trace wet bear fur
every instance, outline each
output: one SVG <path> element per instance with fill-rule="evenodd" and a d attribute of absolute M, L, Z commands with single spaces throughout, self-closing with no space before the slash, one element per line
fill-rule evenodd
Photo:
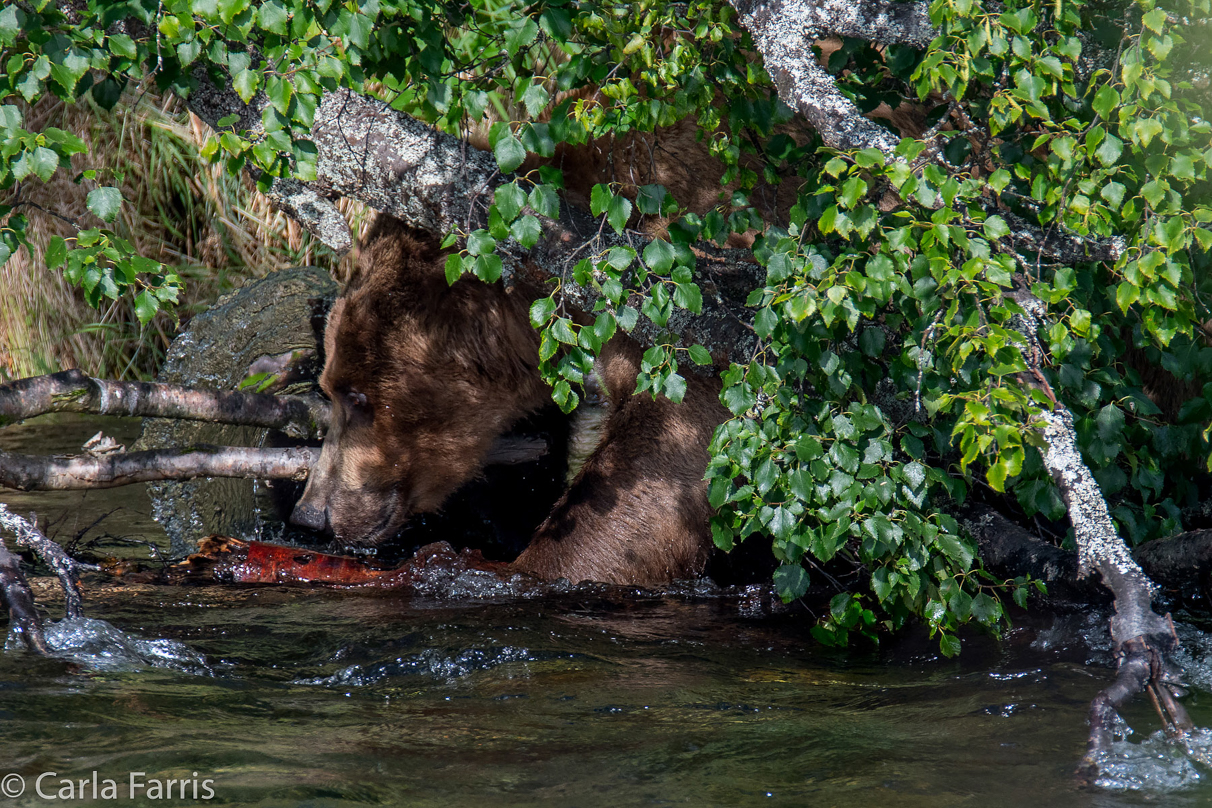
<path fill-rule="evenodd" d="M 394 536 L 411 517 L 438 511 L 458 488 L 481 476 L 493 442 L 550 402 L 550 392 L 538 374 L 538 336 L 528 323 L 529 306 L 541 290 L 510 290 L 466 276 L 450 286 L 445 277 L 445 258 L 433 236 L 381 215 L 363 240 L 358 269 L 330 314 L 325 335 L 326 360 L 319 384 L 332 403 L 332 418 L 319 461 L 291 518 L 296 524 L 331 533 L 342 545 L 375 545 Z M 727 413 L 718 402 L 719 381 L 690 374 L 683 403 L 633 395 L 642 349 L 621 333 L 605 346 L 595 368 L 608 407 L 600 442 L 513 564 L 517 570 L 543 578 L 653 586 L 702 573 L 711 548 L 705 471 L 711 434 Z"/>

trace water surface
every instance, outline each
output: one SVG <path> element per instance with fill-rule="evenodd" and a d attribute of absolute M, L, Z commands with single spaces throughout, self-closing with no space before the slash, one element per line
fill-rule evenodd
<path fill-rule="evenodd" d="M 28 781 L 27 793 L 0 804 L 46 805 L 32 790 L 39 773 L 56 772 L 43 789 L 55 791 L 60 777 L 114 779 L 125 804 L 210 803 L 269 806 L 617 806 L 682 804 L 697 806 L 1108 806 L 1212 804 L 1208 770 L 1161 741 L 1141 742 L 1159 725 L 1146 702 L 1138 700 L 1124 715 L 1137 731 L 1120 749 L 1134 755 L 1117 783 L 1137 790 L 1079 788 L 1072 773 L 1084 750 L 1088 700 L 1111 680 L 1110 656 L 1100 642 L 1105 616 L 1024 619 L 1003 641 L 967 634 L 960 660 L 943 660 L 925 635 L 910 633 L 880 646 L 828 652 L 812 642 L 805 613 L 762 619 L 743 618 L 735 600 L 590 589 L 520 601 L 461 601 L 313 589 L 116 585 L 95 577 L 85 592 L 86 613 L 137 637 L 178 641 L 202 658 L 115 655 L 107 663 L 81 653 L 73 663 L 0 653 L 0 777 L 15 772 Z M 142 487 L 100 492 L 0 496 L 20 513 L 35 510 L 60 538 L 71 537 L 102 513 L 119 509 L 81 539 L 82 544 L 102 534 L 160 542 Z M 52 431 L 36 423 L 0 433 L 0 449 L 41 451 L 53 432 L 53 451 L 72 451 L 97 429 L 94 419 L 60 419 Z M 212 780 L 213 799 L 127 800 L 131 771 L 152 779 Z M 1198 725 L 1212 726 L 1211 675 L 1185 701 Z M 94 550 L 147 556 L 148 547 L 103 539 Z M 50 618 L 60 616 L 53 583 L 34 582 Z M 1183 629 L 1202 677 L 1205 634 Z"/>

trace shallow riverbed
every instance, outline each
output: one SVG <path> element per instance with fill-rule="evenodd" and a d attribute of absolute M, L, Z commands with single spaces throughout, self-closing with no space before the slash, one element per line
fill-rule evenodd
<path fill-rule="evenodd" d="M 1084 749 L 1088 700 L 1111 679 L 1109 654 L 1100 645 L 1102 618 L 1029 618 L 999 643 L 975 634 L 966 636 L 960 660 L 943 660 L 925 637 L 911 633 L 879 648 L 830 653 L 812 644 L 806 615 L 747 620 L 733 600 L 588 589 L 524 601 L 455 602 L 402 596 L 285 588 L 112 586 L 97 577 L 85 593 L 86 614 L 144 639 L 170 639 L 184 645 L 140 646 L 97 625 L 81 625 L 73 664 L 12 651 L 0 655 L 0 776 L 20 774 L 27 791 L 0 804 L 45 805 L 34 784 L 43 772 L 42 792 L 58 796 L 62 778 L 90 779 L 83 802 L 92 803 L 91 778 L 115 780 L 119 802 L 129 804 L 129 779 L 209 781 L 213 799 L 146 800 L 147 784 L 139 791 L 145 804 L 496 806 L 769 805 L 851 806 L 1202 805 L 1212 803 L 1212 770 L 1194 762 L 1207 748 L 1188 753 L 1156 739 L 1141 743 L 1159 724 L 1143 699 L 1124 716 L 1138 732 L 1118 748 L 1129 757 L 1110 789 L 1079 788 L 1072 773 Z M 142 487 L 106 492 L 0 495 L 17 512 L 35 510 L 56 538 L 69 539 L 103 513 L 118 509 L 81 539 L 103 535 L 161 543 Z M 0 431 L 0 450 L 72 452 L 103 423 L 123 440 L 133 439 L 128 426 L 90 419 L 64 419 Z M 1185 701 L 1198 725 L 1212 726 L 1212 676 L 1205 662 L 1192 662 L 1197 686 Z M 148 546 L 108 542 L 95 550 L 147 558 Z M 1183 637 L 1197 658 L 1206 653 L 1206 635 L 1186 626 Z M 49 581 L 36 581 L 51 618 L 61 608 Z"/>

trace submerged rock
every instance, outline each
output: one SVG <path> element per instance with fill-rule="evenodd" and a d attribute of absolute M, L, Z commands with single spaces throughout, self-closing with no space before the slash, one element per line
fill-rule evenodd
<path fill-rule="evenodd" d="M 316 391 L 315 379 L 322 364 L 323 331 L 327 314 L 337 293 L 337 286 L 326 271 L 313 266 L 278 271 L 219 300 L 212 308 L 194 317 L 171 345 L 158 381 L 219 390 L 235 390 L 250 374 L 286 372 L 274 392 L 307 393 Z M 271 486 L 246 479 L 201 479 L 147 484 L 155 518 L 169 536 L 174 557 L 194 552 L 201 537 L 216 533 L 254 539 L 279 541 L 291 538 L 290 530 L 275 512 L 274 500 L 292 498 L 294 483 L 279 480 Z M 145 419 L 143 433 L 134 450 L 185 446 L 198 443 L 258 447 L 301 443 L 268 429 L 161 419 Z"/>

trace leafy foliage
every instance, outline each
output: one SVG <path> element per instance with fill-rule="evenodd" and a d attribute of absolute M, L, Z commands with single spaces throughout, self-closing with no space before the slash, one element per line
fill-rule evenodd
<path fill-rule="evenodd" d="M 233 117 L 203 151 L 235 172 L 254 166 L 262 176 L 315 177 L 316 151 L 307 136 L 323 90 L 377 91 L 393 105 L 452 133 L 488 120 L 487 143 L 508 181 L 496 189 L 484 228 L 448 235 L 447 277 L 500 278 L 502 249 L 531 249 L 560 210 L 564 182 L 556 149 L 693 120 L 723 171 L 723 202 L 701 214 L 659 185 L 600 184 L 589 194 L 599 236 L 566 276 L 603 297 L 588 319 L 573 318 L 555 287 L 529 311 L 555 401 L 570 411 L 602 345 L 644 318 L 664 332 L 674 311 L 702 309 L 694 245 L 745 236 L 767 279 L 750 297 L 761 353 L 722 372 L 722 401 L 734 416 L 716 432 L 707 475 L 718 547 L 763 535 L 781 564 L 773 580 L 785 599 L 800 597 L 812 581 L 835 581 L 838 591 L 816 634 L 834 644 L 921 616 L 938 633 L 943 653 L 959 651 L 954 629 L 970 619 L 994 629 L 1003 622 L 1002 592 L 1024 599 L 1023 581 L 993 581 L 947 509 L 977 493 L 1056 521 L 1064 510 L 1034 445 L 1033 418 L 1050 402 L 1041 384 L 1027 384 L 1011 288 L 1020 282 L 1049 306 L 1043 381 L 1075 412 L 1081 444 L 1124 530 L 1137 541 L 1174 531 L 1203 495 L 1199 471 L 1211 467 L 1212 351 L 1205 340 L 1212 226 L 1206 51 L 1190 31 L 1208 31 L 1209 0 L 1180 0 L 1179 5 L 1009 2 L 994 9 L 971 0 L 934 0 L 930 11 L 940 35 L 925 51 L 846 40 L 825 59 L 840 88 L 864 113 L 886 108 L 925 116 L 894 152 L 831 153 L 810 133 L 796 131 L 731 7 L 721 2 L 607 4 L 557 1 L 316 0 L 92 0 L 70 18 L 46 1 L 0 11 L 0 101 L 46 95 L 112 106 L 129 82 L 148 81 L 187 96 L 205 73 L 249 99 L 262 92 L 270 102 L 254 133 Z M 53 246 L 48 258 L 97 300 L 136 286 L 147 315 L 176 298 L 174 275 L 137 257 L 112 233 L 96 228 Z M 0 187 L 49 178 L 83 145 L 62 131 L 27 132 L 16 104 L 0 105 Z M 711 353 L 673 335 L 645 353 L 637 392 L 681 399 L 685 364 L 709 365 Z M 1017 246 L 1023 221 L 1047 233 L 1122 240 L 1119 259 L 1059 264 Z M 791 183 L 799 196 L 784 220 L 766 221 L 749 199 L 758 186 Z M 22 216 L 4 208 L 0 261 L 22 241 Z M 90 193 L 89 209 L 108 221 L 119 201 L 109 187 Z M 664 222 L 662 238 L 638 242 L 632 229 L 650 218 Z M 1142 378 L 1151 366 L 1169 375 Z"/>

